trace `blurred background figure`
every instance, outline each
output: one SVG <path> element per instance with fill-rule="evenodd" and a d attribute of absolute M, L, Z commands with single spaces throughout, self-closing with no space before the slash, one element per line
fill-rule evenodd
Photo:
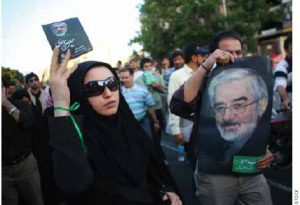
<path fill-rule="evenodd" d="M 286 57 L 279 62 L 275 68 L 274 72 L 275 80 L 274 86 L 275 96 L 274 103 L 275 109 L 280 110 L 278 109 L 286 110 L 290 109 L 292 106 L 292 38 L 290 35 L 284 42 L 284 48 L 286 55 Z"/>

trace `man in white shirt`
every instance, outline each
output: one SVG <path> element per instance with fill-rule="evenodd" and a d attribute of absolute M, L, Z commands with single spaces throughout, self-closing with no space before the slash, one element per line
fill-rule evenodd
<path fill-rule="evenodd" d="M 192 43 L 185 46 L 184 50 L 185 60 L 186 64 L 182 68 L 175 71 L 171 75 L 168 87 L 168 104 L 169 104 L 174 92 L 179 88 L 206 59 L 209 52 L 208 49 L 202 47 L 196 43 Z M 179 117 L 171 113 L 169 115 L 167 128 L 166 131 L 169 134 L 175 136 L 177 143 L 180 144 L 188 143 L 191 133 L 193 122 Z"/>

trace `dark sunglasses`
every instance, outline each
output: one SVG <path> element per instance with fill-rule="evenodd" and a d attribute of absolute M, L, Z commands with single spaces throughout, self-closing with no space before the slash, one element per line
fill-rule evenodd
<path fill-rule="evenodd" d="M 116 78 L 112 76 L 104 80 L 93 81 L 87 82 L 89 83 L 84 84 L 84 92 L 86 97 L 90 97 L 97 96 L 103 94 L 106 86 L 110 91 L 115 91 L 119 89 L 119 80 Z"/>

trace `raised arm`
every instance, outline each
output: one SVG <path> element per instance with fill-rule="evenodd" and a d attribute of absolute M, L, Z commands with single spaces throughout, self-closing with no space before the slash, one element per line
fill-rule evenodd
<path fill-rule="evenodd" d="M 68 63 L 71 56 L 71 55 L 70 51 L 68 51 L 66 56 L 62 63 L 60 65 L 58 62 L 59 49 L 55 47 L 53 54 L 51 62 L 49 84 L 51 89 L 54 106 L 55 107 L 61 106 L 62 107 L 69 107 L 70 105 L 70 91 L 68 87 L 68 79 L 70 75 L 74 72 L 77 67 L 76 63 L 71 69 L 67 69 L 67 63 Z M 60 110 L 55 110 L 54 115 L 55 117 L 62 116 L 69 116 L 69 112 L 68 111 Z"/>
<path fill-rule="evenodd" d="M 31 127 L 34 123 L 34 115 L 32 111 L 31 106 L 24 103 L 20 101 L 16 101 L 12 102 L 11 101 L 7 99 L 5 89 L 6 88 L 2 87 L 2 108 L 6 110 L 18 124 L 20 126 L 24 128 L 26 128 Z"/>
<path fill-rule="evenodd" d="M 93 182 L 93 174 L 85 152 L 83 148 L 77 132 L 71 119 L 69 111 L 63 110 L 55 109 L 54 118 L 49 118 L 50 144 L 53 148 L 54 177 L 59 188 L 64 192 L 70 194 L 76 194 L 81 193 L 88 189 L 89 185 Z M 50 72 L 50 78 L 49 83 L 51 88 L 54 105 L 55 108 L 60 107 L 69 108 L 70 104 L 70 92 L 67 81 L 72 72 L 76 69 L 77 66 L 72 67 L 71 69 L 67 69 L 67 64 L 71 56 L 70 52 L 67 53 L 66 57 L 60 65 L 57 60 L 59 51 L 56 47 L 53 53 Z M 76 120 L 78 125 L 81 126 L 79 120 Z M 84 133 L 84 129 L 80 128 L 81 132 Z"/>
<path fill-rule="evenodd" d="M 202 87 L 204 79 L 207 73 L 212 69 L 216 62 L 223 64 L 234 61 L 234 59 L 233 55 L 228 52 L 220 50 L 221 49 L 216 49 L 203 64 L 199 66 L 199 67 L 188 80 L 185 84 L 184 87 L 184 101 L 186 102 L 190 102 L 194 100 L 196 98 L 199 91 Z"/>

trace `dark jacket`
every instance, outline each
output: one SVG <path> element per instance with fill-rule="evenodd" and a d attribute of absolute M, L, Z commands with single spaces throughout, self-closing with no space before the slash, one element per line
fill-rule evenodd
<path fill-rule="evenodd" d="M 113 160 L 107 156 L 108 150 L 101 150 L 101 153 L 89 153 L 86 155 L 83 150 L 75 129 L 69 117 L 49 118 L 50 142 L 54 150 L 53 158 L 54 162 L 55 179 L 59 188 L 65 192 L 70 204 L 101 204 L 106 201 L 109 204 L 159 204 L 161 195 L 160 191 L 172 191 L 176 190 L 169 185 L 169 173 L 163 163 L 159 161 L 155 153 L 151 153 L 149 160 L 148 174 L 145 178 L 147 187 L 137 185 L 125 169 L 131 169 L 134 163 L 125 167 L 117 161 Z M 103 167 L 100 174 L 96 172 L 95 163 L 102 163 L 98 165 Z M 115 165 L 120 170 L 114 173 L 119 176 L 111 178 L 112 174 L 110 172 L 114 171 Z M 120 181 L 123 177 L 129 180 Z M 97 162 L 94 161 L 97 156 Z"/>
<path fill-rule="evenodd" d="M 11 100 L 14 105 L 20 110 L 20 115 L 19 122 L 16 122 L 14 118 L 8 113 L 6 109 L 2 107 L 2 162 L 5 164 L 9 164 L 12 162 L 29 155 L 31 151 L 31 141 L 28 132 L 29 128 L 34 124 L 34 116 L 30 106 L 22 102 L 16 101 Z"/>
<path fill-rule="evenodd" d="M 163 204 L 161 197 L 164 191 L 174 191 L 176 186 L 172 184 L 172 178 L 162 159 L 158 157 L 149 138 L 136 120 L 124 98 L 119 91 L 120 100 L 118 110 L 116 114 L 112 116 L 102 116 L 93 110 L 84 95 L 83 86 L 83 79 L 87 71 L 94 67 L 107 67 L 117 79 L 116 73 L 112 69 L 110 65 L 100 62 L 94 62 L 90 61 L 78 65 L 77 69 L 71 76 L 69 80 L 69 86 L 72 100 L 80 102 L 81 106 L 76 120 L 83 135 L 84 147 L 79 137 L 77 131 L 72 123 L 70 117 L 57 117 L 49 119 L 50 143 L 53 149 L 54 174 L 57 185 L 67 196 L 69 204 L 116 204 L 120 205 L 133 204 Z"/>

